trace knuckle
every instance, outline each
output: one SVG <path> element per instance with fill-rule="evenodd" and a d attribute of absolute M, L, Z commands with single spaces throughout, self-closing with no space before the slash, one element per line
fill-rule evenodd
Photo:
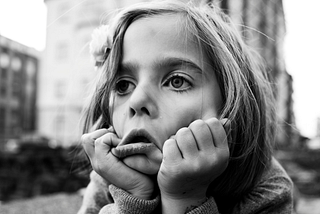
<path fill-rule="evenodd" d="M 196 171 L 200 170 L 199 171 L 203 170 L 204 167 L 207 167 L 207 164 L 205 164 L 204 166 L 203 161 L 194 161 L 190 163 L 190 168 L 192 171 Z"/>
<path fill-rule="evenodd" d="M 179 129 L 176 135 L 179 136 L 183 136 L 191 131 L 188 129 L 190 128 L 184 127 L 180 129 Z"/>
<path fill-rule="evenodd" d="M 175 139 L 171 138 L 169 139 L 168 139 L 164 142 L 163 147 L 171 146 L 169 145 L 175 142 Z"/>
<path fill-rule="evenodd" d="M 99 148 L 96 150 L 100 151 L 101 148 L 102 150 L 103 146 L 104 145 L 106 145 L 103 143 L 108 141 L 107 140 L 106 136 L 103 136 L 99 138 L 94 140 L 93 143 L 95 147 L 95 148 Z"/>
<path fill-rule="evenodd" d="M 197 132 L 201 130 L 205 130 L 206 126 L 207 128 L 207 123 L 206 125 L 205 121 L 201 120 L 197 120 L 195 121 L 191 124 L 190 124 L 189 128 L 193 131 Z"/>
<path fill-rule="evenodd" d="M 103 142 L 107 142 L 110 138 L 110 133 L 106 133 L 108 134 L 105 134 L 102 136 L 94 140 L 95 147 L 96 146 L 102 145 Z"/>
<path fill-rule="evenodd" d="M 203 120 L 199 119 L 198 119 L 194 121 L 188 126 L 191 128 L 201 127 L 201 126 L 205 125 L 205 122 Z"/>
<path fill-rule="evenodd" d="M 206 121 L 208 125 L 212 127 L 216 127 L 222 124 L 220 122 L 217 118 L 210 118 L 210 119 Z"/>
<path fill-rule="evenodd" d="M 98 147 L 100 144 L 100 140 L 99 139 L 95 139 L 97 140 L 93 140 L 95 141 L 93 142 L 95 147 Z"/>
<path fill-rule="evenodd" d="M 183 128 L 182 128 L 177 132 L 176 137 L 176 141 L 178 144 L 186 141 L 192 141 L 194 139 L 191 129 L 185 127 Z"/>

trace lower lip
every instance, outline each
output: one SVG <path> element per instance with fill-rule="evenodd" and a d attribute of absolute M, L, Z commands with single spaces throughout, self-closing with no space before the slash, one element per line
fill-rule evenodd
<path fill-rule="evenodd" d="M 131 143 L 133 144 L 128 144 L 119 146 L 113 149 L 112 152 L 116 157 L 121 158 L 125 158 L 125 157 L 137 154 L 146 154 L 148 153 L 156 147 L 154 144 L 148 143 Z"/>

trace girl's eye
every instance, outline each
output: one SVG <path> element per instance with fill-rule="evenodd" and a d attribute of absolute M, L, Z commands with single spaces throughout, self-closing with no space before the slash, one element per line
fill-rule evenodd
<path fill-rule="evenodd" d="M 118 94 L 120 95 L 124 95 L 129 93 L 133 91 L 134 87 L 134 84 L 129 81 L 125 80 L 121 80 L 116 83 L 116 87 L 115 88 Z"/>
<path fill-rule="evenodd" d="M 173 77 L 170 82 L 171 82 L 172 87 L 177 88 L 179 88 L 183 86 L 184 80 L 182 77 L 176 76 L 177 77 Z"/>
<path fill-rule="evenodd" d="M 173 90 L 181 92 L 184 91 L 188 90 L 192 85 L 191 85 L 190 81 L 189 81 L 184 77 L 180 75 L 175 75 L 170 77 L 166 80 L 164 85 L 169 87 Z"/>

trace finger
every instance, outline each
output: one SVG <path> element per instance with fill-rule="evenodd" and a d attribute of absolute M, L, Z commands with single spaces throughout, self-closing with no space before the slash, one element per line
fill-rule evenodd
<path fill-rule="evenodd" d="M 193 134 L 189 128 L 185 128 L 185 127 L 178 130 L 178 132 L 176 134 L 176 139 L 177 145 L 179 148 L 181 152 L 183 158 L 187 158 L 192 157 L 196 154 L 197 154 L 198 150 L 197 144 Z"/>
<path fill-rule="evenodd" d="M 193 134 L 193 135 L 195 139 L 199 150 L 206 151 L 212 151 L 210 150 L 214 149 L 214 141 L 210 130 L 207 124 L 202 120 L 196 120 L 189 125 L 189 128 Z"/>
<path fill-rule="evenodd" d="M 220 120 L 221 123 L 224 128 L 226 133 L 228 134 L 231 130 L 231 121 L 229 119 L 225 118 L 224 118 Z"/>
<path fill-rule="evenodd" d="M 111 149 L 113 145 L 117 144 L 121 141 L 116 135 L 112 133 L 109 133 L 99 138 L 95 141 L 95 145 L 94 152 L 95 153 L 94 162 L 92 165 L 94 169 L 97 173 L 101 175 L 105 178 L 109 178 L 108 180 L 111 182 L 116 182 L 112 176 L 110 178 L 110 174 L 122 174 L 119 172 L 123 172 L 127 171 L 127 167 L 116 157 L 111 153 Z M 114 176 L 115 178 L 119 178 L 118 176 Z"/>
<path fill-rule="evenodd" d="M 108 132 L 106 129 L 100 129 L 93 132 L 82 135 L 81 140 L 80 140 L 83 147 L 85 151 L 89 157 L 91 159 L 94 155 L 94 142 L 95 140 Z"/>
<path fill-rule="evenodd" d="M 115 131 L 113 127 L 114 126 L 110 126 L 107 130 L 110 132 L 115 133 Z"/>
<path fill-rule="evenodd" d="M 171 139 L 166 140 L 163 146 L 163 162 L 167 162 L 171 164 L 174 164 L 174 162 L 181 161 L 183 157 L 175 139 Z"/>
<path fill-rule="evenodd" d="M 226 133 L 224 128 L 221 122 L 216 118 L 211 118 L 207 120 L 206 121 L 206 122 L 210 130 L 216 147 L 226 149 L 228 149 L 228 142 Z"/>
<path fill-rule="evenodd" d="M 94 140 L 92 139 L 88 139 L 88 137 L 84 135 L 81 138 L 81 143 L 83 147 L 85 152 L 88 156 L 90 160 L 93 158 L 94 154 Z"/>
<path fill-rule="evenodd" d="M 102 151 L 109 153 L 111 150 L 111 148 L 115 147 L 120 143 L 121 139 L 120 139 L 113 133 L 108 133 L 95 140 L 94 145 L 95 143 L 95 152 Z"/>
<path fill-rule="evenodd" d="M 145 174 L 156 174 L 158 171 L 161 164 L 163 157 L 162 158 L 162 153 L 154 144 L 134 143 L 132 144 L 127 144 L 122 146 L 118 146 L 114 148 L 111 149 L 112 154 L 120 159 L 123 159 L 123 162 L 128 166 L 132 168 Z"/>
<path fill-rule="evenodd" d="M 154 161 L 151 161 L 147 156 L 143 155 L 132 155 L 134 156 L 129 156 L 123 159 L 123 162 L 129 167 L 142 173 L 150 175 L 154 175 L 158 172 L 161 162 L 158 163 Z"/>

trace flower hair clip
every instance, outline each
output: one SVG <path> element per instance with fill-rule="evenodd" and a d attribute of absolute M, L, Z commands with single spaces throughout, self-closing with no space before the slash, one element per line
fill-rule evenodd
<path fill-rule="evenodd" d="M 90 43 L 90 53 L 95 63 L 95 66 L 99 67 L 103 65 L 103 64 L 107 58 L 110 52 L 112 44 L 112 36 L 111 34 L 109 25 L 101 25 L 101 26 L 94 30 L 92 34 L 92 39 Z"/>

